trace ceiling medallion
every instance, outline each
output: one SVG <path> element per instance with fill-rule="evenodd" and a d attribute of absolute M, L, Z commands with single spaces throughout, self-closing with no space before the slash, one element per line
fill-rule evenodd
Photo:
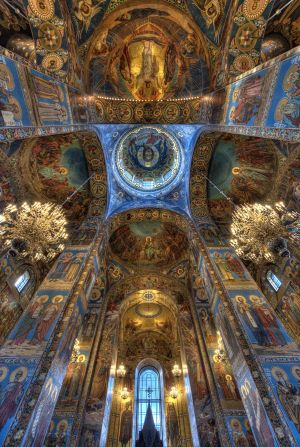
<path fill-rule="evenodd" d="M 181 177 L 183 168 L 183 155 L 181 145 L 174 136 L 164 129 L 156 127 L 145 126 L 132 129 L 124 134 L 119 141 L 115 150 L 114 157 L 114 173 L 120 185 L 128 192 L 136 195 L 155 194 L 155 195 L 168 192 L 175 187 Z"/>
<path fill-rule="evenodd" d="M 246 0 L 243 5 L 243 11 L 244 15 L 248 20 L 252 20 L 257 19 L 262 15 L 266 8 L 269 2 L 269 0 Z"/>
<path fill-rule="evenodd" d="M 153 318 L 157 317 L 161 314 L 162 310 L 162 306 L 161 305 L 157 303 L 148 302 L 146 303 L 141 303 L 136 305 L 135 307 L 135 311 L 138 316 L 145 318 Z"/>
<path fill-rule="evenodd" d="M 146 291 L 143 295 L 144 302 L 145 301 L 150 302 L 154 300 L 154 296 L 153 292 L 150 291 Z"/>

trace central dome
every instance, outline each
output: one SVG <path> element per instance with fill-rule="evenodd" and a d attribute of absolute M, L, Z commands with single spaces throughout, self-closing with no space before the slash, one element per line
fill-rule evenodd
<path fill-rule="evenodd" d="M 120 139 L 115 152 L 115 161 L 116 175 L 119 182 L 126 189 L 147 193 L 165 190 L 174 187 L 180 177 L 182 162 L 182 151 L 179 142 L 170 133 L 163 129 L 154 127 L 140 127 L 129 131 Z"/>

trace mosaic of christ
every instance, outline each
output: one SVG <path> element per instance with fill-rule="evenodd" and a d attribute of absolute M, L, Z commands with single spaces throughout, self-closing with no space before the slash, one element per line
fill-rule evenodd
<path fill-rule="evenodd" d="M 133 99 L 152 100 L 182 96 L 197 95 L 208 87 L 208 72 L 199 38 L 191 29 L 187 32 L 177 25 L 169 22 L 167 33 L 161 19 L 160 26 L 150 22 L 141 25 L 136 28 L 127 37 L 117 35 L 118 27 L 103 34 L 97 41 L 90 64 L 90 83 L 92 92 L 111 96 L 124 97 Z"/>
<path fill-rule="evenodd" d="M 171 223 L 162 223 L 158 221 L 144 221 L 125 225 L 114 232 L 110 239 L 110 247 L 113 254 L 118 256 L 123 261 L 132 263 L 133 265 L 150 266 L 164 266 L 176 261 L 186 254 L 188 243 L 187 239 L 184 233 Z"/>

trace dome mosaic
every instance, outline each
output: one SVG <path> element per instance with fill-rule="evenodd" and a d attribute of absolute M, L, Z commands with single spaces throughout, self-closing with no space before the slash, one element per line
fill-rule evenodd
<path fill-rule="evenodd" d="M 181 178 L 183 162 L 183 157 L 182 150 L 179 143 L 176 138 L 164 129 L 153 127 L 144 127 L 140 128 L 132 129 L 121 138 L 115 150 L 115 174 L 118 181 L 124 189 L 133 192 L 151 193 L 159 191 L 161 192 L 174 187 Z"/>

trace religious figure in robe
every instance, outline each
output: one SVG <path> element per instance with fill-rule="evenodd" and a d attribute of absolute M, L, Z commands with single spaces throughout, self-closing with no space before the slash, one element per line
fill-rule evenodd
<path fill-rule="evenodd" d="M 2 430 L 6 423 L 15 413 L 19 404 L 23 391 L 23 383 L 27 375 L 27 369 L 20 367 L 10 374 L 10 383 L 1 382 L 0 387 L 0 430 Z"/>
<path fill-rule="evenodd" d="M 178 419 L 175 407 L 173 403 L 169 403 L 171 404 L 168 404 L 167 419 L 168 425 L 167 423 L 168 431 L 168 445 L 171 447 L 177 447 L 180 436 L 179 428 Z"/>
<path fill-rule="evenodd" d="M 216 264 L 221 275 L 222 279 L 227 280 L 233 280 L 235 279 L 231 271 L 231 269 L 227 262 L 228 261 L 221 256 L 223 255 L 215 251 L 214 256 L 214 260 Z"/>
<path fill-rule="evenodd" d="M 250 295 L 250 299 L 253 303 L 253 308 L 257 316 L 258 320 L 259 327 L 265 328 L 264 329 L 265 336 L 263 345 L 279 346 L 283 346 L 287 344 L 286 338 L 283 332 L 283 328 L 281 328 L 278 322 L 276 315 L 272 312 L 270 308 L 266 307 L 259 297 Z"/>
<path fill-rule="evenodd" d="M 289 418 L 294 424 L 298 432 L 300 433 L 300 387 L 293 384 L 288 380 L 287 373 L 283 369 L 275 366 L 272 370 L 272 374 L 276 381 L 276 388 L 279 399 L 285 411 Z"/>
<path fill-rule="evenodd" d="M 129 442 L 130 442 L 132 435 L 132 419 L 133 415 L 130 407 L 130 403 L 128 401 L 125 406 L 125 410 L 123 412 L 121 416 L 121 421 L 119 438 L 119 442 L 120 442 L 122 447 L 126 447 Z"/>
<path fill-rule="evenodd" d="M 34 342 L 38 343 L 46 340 L 46 335 L 57 315 L 58 311 L 58 306 L 54 304 L 50 304 L 46 309 L 37 326 L 34 334 L 33 341 Z"/>
<path fill-rule="evenodd" d="M 23 344 L 27 340 L 29 340 L 29 335 L 32 330 L 35 329 L 43 317 L 43 314 L 45 306 L 45 302 L 42 302 L 41 299 L 37 299 L 30 305 L 28 309 L 24 314 L 23 318 L 19 322 L 16 333 L 13 336 L 14 340 L 14 344 L 19 345 Z M 48 296 L 47 299 L 48 301 Z"/>
<path fill-rule="evenodd" d="M 151 41 L 144 41 L 144 46 L 142 54 L 142 65 L 139 73 L 136 79 L 136 91 L 140 99 L 157 99 L 159 94 L 160 83 L 158 77 L 159 67 L 156 56 L 153 53 L 153 45 Z"/>

